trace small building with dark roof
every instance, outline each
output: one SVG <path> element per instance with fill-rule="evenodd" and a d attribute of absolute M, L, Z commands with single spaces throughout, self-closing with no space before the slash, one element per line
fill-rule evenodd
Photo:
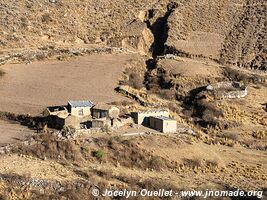
<path fill-rule="evenodd" d="M 153 110 L 143 111 L 133 112 L 131 113 L 132 117 L 133 118 L 135 123 L 139 125 L 149 126 L 149 118 L 153 116 L 155 117 L 160 116 L 170 117 L 169 116 L 170 114 L 168 109 L 156 109 L 158 110 Z"/>
<path fill-rule="evenodd" d="M 162 116 L 152 116 L 150 117 L 149 118 L 149 127 L 155 130 L 159 131 L 163 133 L 175 133 L 177 130 L 177 121 L 168 117 Z"/>
<path fill-rule="evenodd" d="M 64 106 L 49 106 L 51 107 L 47 107 L 43 112 L 43 116 L 47 117 L 48 116 L 53 116 L 64 115 L 68 115 L 68 111 L 66 107 Z"/>
<path fill-rule="evenodd" d="M 117 119 L 119 116 L 120 111 L 119 108 L 115 107 L 115 106 L 102 103 L 99 103 L 97 104 L 91 109 L 92 117 L 97 119 L 104 118 Z"/>
<path fill-rule="evenodd" d="M 90 101 L 69 101 L 68 104 L 67 109 L 68 107 L 68 111 L 71 115 L 79 117 L 90 116 L 91 114 L 91 108 L 95 105 Z"/>

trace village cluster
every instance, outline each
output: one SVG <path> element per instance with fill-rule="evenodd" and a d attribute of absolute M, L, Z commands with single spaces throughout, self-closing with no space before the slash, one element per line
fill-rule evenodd
<path fill-rule="evenodd" d="M 86 129 L 87 130 L 100 130 L 104 128 L 117 129 L 127 124 L 135 123 L 139 126 L 145 126 L 163 133 L 173 133 L 177 131 L 177 120 L 170 118 L 170 113 L 168 109 L 163 109 L 143 111 L 133 112 L 132 111 L 131 116 L 124 116 L 120 115 L 120 109 L 116 106 L 104 103 L 100 103 L 96 104 L 90 101 L 69 101 L 66 106 L 58 106 L 48 107 L 43 113 L 44 117 L 46 117 L 48 122 L 48 126 L 54 128 L 58 129 L 62 129 L 65 127 L 72 127 L 78 130 Z"/>

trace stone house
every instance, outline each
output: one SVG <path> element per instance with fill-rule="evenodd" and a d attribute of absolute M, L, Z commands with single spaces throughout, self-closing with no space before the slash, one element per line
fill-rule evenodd
<path fill-rule="evenodd" d="M 64 115 L 68 115 L 68 111 L 66 107 L 64 106 L 50 106 L 52 107 L 47 107 L 43 112 L 43 116 L 47 117 L 48 116 L 53 116 Z"/>
<path fill-rule="evenodd" d="M 149 126 L 150 121 L 149 120 L 150 117 L 156 117 L 158 116 L 169 117 L 170 114 L 168 109 L 161 109 L 157 110 L 151 110 L 145 111 L 133 112 L 131 113 L 132 117 L 133 118 L 135 123 L 139 125 Z"/>
<path fill-rule="evenodd" d="M 151 128 L 155 130 L 159 131 L 163 133 L 175 133 L 177 130 L 177 121 L 168 117 L 160 116 L 156 116 L 158 117 L 151 116 L 153 117 L 149 117 L 149 123 L 150 128 Z"/>
<path fill-rule="evenodd" d="M 90 101 L 69 101 L 67 107 L 68 111 L 71 115 L 79 117 L 90 116 L 91 114 L 91 108 L 95 105 Z"/>
<path fill-rule="evenodd" d="M 80 128 L 80 118 L 76 116 L 72 115 L 68 115 L 67 117 L 59 117 L 59 116 L 55 119 L 56 121 L 56 128 L 61 129 L 65 126 L 68 127 L 72 127 L 77 129 Z"/>
<path fill-rule="evenodd" d="M 117 119 L 119 116 L 120 112 L 119 108 L 115 107 L 116 106 L 100 103 L 93 106 L 93 108 L 91 110 L 92 117 L 97 119 L 104 118 Z"/>

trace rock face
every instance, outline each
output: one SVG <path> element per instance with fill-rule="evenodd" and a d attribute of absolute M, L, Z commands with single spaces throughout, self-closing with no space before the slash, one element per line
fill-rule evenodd
<path fill-rule="evenodd" d="M 31 1 L 33 0 L 9 1 L 0 0 L 0 47 L 3 52 L 5 49 L 37 47 L 54 44 L 59 45 L 72 45 L 95 44 L 126 48 L 133 51 L 156 56 L 166 53 L 180 54 L 184 56 L 202 56 L 218 60 L 224 63 L 266 70 L 266 13 L 266 4 L 264 0 L 194 0 L 190 1 L 184 0 L 163 1 L 153 0 L 142 1 L 138 0 L 131 1 L 119 0 L 110 1 L 104 0 L 95 1 L 91 0 L 79 0 L 75 1 L 61 0 L 45 1 L 41 0 Z"/>
<path fill-rule="evenodd" d="M 125 38 L 121 40 L 123 41 L 121 43 L 122 47 L 133 51 L 137 51 L 141 53 L 142 54 L 148 54 L 149 50 L 150 52 L 150 47 L 152 44 L 154 40 L 153 35 L 151 32 L 142 21 L 138 20 L 135 20 L 137 21 L 131 23 L 128 27 L 125 27 L 125 31 L 123 31 L 125 35 Z"/>

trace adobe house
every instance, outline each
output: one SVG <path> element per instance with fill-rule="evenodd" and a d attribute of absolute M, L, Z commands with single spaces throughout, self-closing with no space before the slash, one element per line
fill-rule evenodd
<path fill-rule="evenodd" d="M 69 101 L 68 104 L 67 108 L 69 113 L 74 116 L 80 117 L 89 116 L 91 115 L 91 108 L 95 105 L 90 101 Z"/>
<path fill-rule="evenodd" d="M 115 107 L 115 106 L 102 103 L 99 103 L 94 106 L 93 107 L 91 110 L 92 117 L 97 119 L 104 118 L 117 119 L 119 116 L 120 112 L 119 108 Z"/>
<path fill-rule="evenodd" d="M 155 117 L 160 116 L 169 117 L 170 114 L 168 109 L 160 109 L 158 110 L 141 111 L 137 112 L 132 112 L 131 115 L 133 118 L 135 123 L 139 125 L 149 126 L 150 120 L 149 122 L 149 117 Z"/>
<path fill-rule="evenodd" d="M 159 131 L 163 133 L 175 133 L 177 130 L 177 121 L 168 117 L 160 116 L 155 116 L 157 117 L 151 116 L 153 117 L 149 117 L 149 121 L 150 127 L 151 128 L 155 130 Z"/>
<path fill-rule="evenodd" d="M 80 118 L 76 116 L 72 115 L 67 115 L 69 116 L 63 117 L 58 116 L 55 120 L 56 120 L 56 128 L 62 129 L 65 126 L 76 128 L 80 128 Z"/>
<path fill-rule="evenodd" d="M 50 106 L 52 107 L 47 107 L 43 112 L 43 116 L 47 117 L 48 116 L 53 116 L 64 115 L 68 115 L 68 111 L 66 107 L 64 106 Z"/>

